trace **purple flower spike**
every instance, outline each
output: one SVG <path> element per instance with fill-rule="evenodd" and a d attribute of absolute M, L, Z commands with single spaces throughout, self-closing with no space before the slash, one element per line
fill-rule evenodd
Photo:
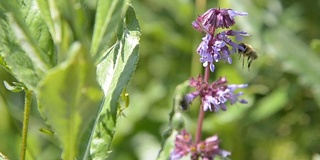
<path fill-rule="evenodd" d="M 193 145 L 191 136 L 187 131 L 183 130 L 176 136 L 176 137 L 174 150 L 171 152 L 170 159 L 173 160 L 177 160 L 189 154 L 190 154 L 192 160 L 193 159 L 197 159 L 200 157 L 204 160 L 204 159 L 209 160 L 213 160 L 214 157 L 218 155 L 224 158 L 232 154 L 230 152 L 223 150 L 219 148 L 219 144 L 220 142 L 217 135 L 212 136 L 203 141 Z"/>
<path fill-rule="evenodd" d="M 237 40 L 238 39 L 241 39 L 243 35 L 244 36 L 248 36 L 249 35 L 245 32 L 241 31 L 237 31 L 227 30 L 229 31 L 224 31 L 214 36 L 207 34 L 202 38 L 202 42 L 200 44 L 197 49 L 197 51 L 200 56 L 200 62 L 204 64 L 202 65 L 206 68 L 209 64 L 211 72 L 213 72 L 216 66 L 213 64 L 222 60 L 230 64 L 232 63 L 232 58 L 229 56 L 233 53 L 236 53 L 236 51 L 243 49 L 239 44 L 232 41 L 229 37 L 230 36 L 235 36 Z M 230 50 L 228 46 L 232 46 L 232 50 Z"/>
<path fill-rule="evenodd" d="M 192 145 L 192 139 L 191 134 L 184 130 L 182 130 L 176 137 L 175 143 L 175 147 L 173 153 L 172 151 L 170 156 L 172 160 L 177 160 L 184 156 L 189 154 L 190 150 L 190 146 Z"/>
<path fill-rule="evenodd" d="M 200 56 L 200 61 L 204 67 L 209 67 L 211 72 L 214 72 L 215 68 L 214 63 L 218 62 L 222 60 L 230 64 L 232 63 L 231 54 L 243 49 L 239 44 L 232 41 L 229 37 L 234 36 L 237 41 L 241 41 L 243 38 L 243 36 L 250 36 L 246 32 L 242 31 L 237 31 L 229 30 L 216 34 L 215 32 L 217 28 L 228 28 L 235 24 L 234 16 L 244 16 L 248 14 L 245 12 L 239 12 L 229 9 L 211 8 L 203 14 L 199 16 L 196 20 L 192 22 L 192 26 L 201 33 L 205 33 L 205 37 L 203 37 L 201 42 L 197 49 L 197 51 Z M 233 48 L 229 50 L 229 46 Z"/>
<path fill-rule="evenodd" d="M 226 78 L 223 77 L 219 79 L 211 84 L 204 83 L 202 79 L 202 76 L 198 76 L 195 80 L 195 78 L 191 78 L 190 81 L 190 86 L 195 87 L 196 89 L 197 90 L 186 95 L 191 98 L 188 99 L 188 103 L 191 103 L 194 98 L 198 96 L 202 97 L 203 103 L 203 107 L 204 111 L 208 111 L 218 112 L 220 109 L 224 111 L 227 110 L 226 103 L 229 101 L 231 105 L 239 101 L 241 103 L 247 103 L 247 101 L 243 99 L 239 99 L 239 96 L 243 95 L 242 94 L 242 92 L 236 93 L 234 93 L 236 89 L 240 88 L 244 88 L 248 86 L 247 84 L 243 84 L 237 85 L 233 84 L 229 85 L 228 86 Z"/>
<path fill-rule="evenodd" d="M 244 16 L 248 14 L 245 12 L 240 12 L 234 11 L 231 9 L 225 9 L 215 8 L 211 8 L 203 14 L 199 16 L 196 20 L 192 22 L 193 27 L 200 32 L 205 33 L 207 33 L 213 35 L 216 28 L 228 28 L 233 25 L 235 24 L 234 16 Z"/>
<path fill-rule="evenodd" d="M 217 135 L 215 135 L 208 138 L 203 142 L 200 142 L 197 146 L 199 154 L 200 152 L 200 157 L 202 157 L 202 159 L 211 160 L 213 160 L 216 155 L 218 155 L 224 158 L 225 158 L 230 155 L 231 155 L 231 153 L 227 151 L 219 149 L 219 144 L 220 142 Z"/>

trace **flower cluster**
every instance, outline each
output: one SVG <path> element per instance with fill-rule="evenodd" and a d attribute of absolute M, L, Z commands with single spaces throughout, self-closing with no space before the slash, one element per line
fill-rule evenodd
<path fill-rule="evenodd" d="M 243 99 L 239 99 L 238 97 L 244 93 L 240 92 L 236 94 L 233 92 L 238 88 L 242 88 L 247 87 L 247 84 L 243 84 L 237 85 L 233 84 L 231 85 L 227 85 L 227 81 L 225 77 L 221 77 L 216 81 L 210 84 L 203 82 L 203 78 L 199 75 L 195 80 L 195 78 L 191 78 L 190 82 L 190 86 L 195 87 L 196 91 L 190 93 L 185 96 L 186 101 L 190 104 L 198 95 L 202 98 L 203 106 L 204 111 L 210 110 L 211 111 L 217 112 L 221 109 L 225 111 L 227 109 L 225 104 L 228 100 L 232 104 L 236 103 L 238 101 L 241 103 L 247 103 L 247 101 Z"/>
<path fill-rule="evenodd" d="M 242 45 L 233 41 L 231 37 L 234 37 L 236 41 L 241 41 L 244 36 L 249 36 L 247 32 L 241 31 L 235 31 L 228 28 L 235 24 L 234 16 L 240 16 L 247 15 L 247 13 L 234 11 L 231 9 L 212 8 L 192 22 L 192 26 L 198 31 L 205 34 L 200 44 L 197 49 L 202 65 L 207 68 L 205 71 L 205 79 L 200 75 L 196 78 L 191 78 L 190 81 L 189 86 L 194 87 L 196 91 L 186 94 L 183 98 L 183 103 L 190 104 L 197 97 L 201 98 L 201 108 L 198 119 L 198 125 L 195 138 L 197 142 L 193 142 L 191 136 L 187 131 L 183 130 L 176 136 L 175 143 L 175 147 L 170 156 L 171 160 L 176 160 L 189 154 L 192 160 L 197 160 L 201 157 L 204 160 L 212 160 L 218 155 L 224 158 L 230 155 L 230 152 L 220 149 L 218 136 L 215 135 L 205 139 L 205 141 L 201 141 L 202 120 L 203 120 L 205 111 L 217 112 L 221 110 L 227 111 L 226 102 L 233 104 L 237 102 L 243 103 L 247 103 L 247 101 L 238 97 L 242 95 L 242 92 L 235 93 L 235 90 L 239 88 L 243 88 L 247 87 L 247 84 L 243 84 L 237 85 L 228 83 L 226 78 L 222 77 L 211 83 L 208 82 L 209 78 L 209 74 L 215 70 L 215 65 L 213 64 L 220 61 L 224 61 L 230 64 L 232 63 L 231 54 L 245 49 Z M 215 32 L 217 28 L 228 29 L 216 34 Z"/>
<path fill-rule="evenodd" d="M 225 9 L 215 8 L 211 8 L 203 14 L 196 19 L 196 21 L 193 21 L 192 24 L 193 27 L 200 32 L 205 32 L 212 35 L 214 34 L 214 30 L 217 28 L 229 28 L 229 27 L 234 25 L 235 24 L 235 20 L 234 17 L 237 16 L 244 16 L 248 14 L 245 12 L 238 12 L 231 9 Z"/>
<path fill-rule="evenodd" d="M 202 159 L 211 160 L 217 155 L 218 155 L 224 158 L 231 154 L 230 152 L 223 150 L 219 148 L 219 144 L 220 142 L 217 135 L 212 136 L 203 141 L 196 144 L 193 144 L 191 134 L 184 130 L 183 130 L 176 136 L 175 143 L 175 148 L 173 152 L 171 154 L 171 160 L 177 160 L 186 155 L 190 154 L 192 160 L 201 157 Z"/>
<path fill-rule="evenodd" d="M 243 15 L 247 15 L 247 13 L 234 11 L 230 9 L 219 9 L 214 8 L 210 9 L 202 15 L 197 18 L 197 20 L 192 23 L 193 27 L 197 30 L 203 33 L 206 33 L 197 49 L 198 54 L 201 55 L 200 62 L 202 62 L 204 67 L 210 64 L 210 69 L 213 73 L 215 68 L 214 63 L 222 60 L 227 62 L 230 64 L 232 63 L 232 59 L 230 58 L 230 54 L 237 52 L 239 50 L 243 50 L 243 47 L 236 43 L 231 40 L 230 37 L 235 37 L 237 41 L 241 41 L 244 36 L 249 36 L 247 32 L 241 31 L 236 31 L 232 30 L 222 31 L 221 33 L 215 34 L 215 29 L 220 28 L 228 28 L 235 24 L 234 17 L 238 15 L 242 16 Z M 228 46 L 232 47 L 231 51 Z"/>

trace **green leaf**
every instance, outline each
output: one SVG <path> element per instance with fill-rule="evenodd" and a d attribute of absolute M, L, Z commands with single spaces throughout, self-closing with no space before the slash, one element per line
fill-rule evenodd
<path fill-rule="evenodd" d="M 95 55 L 100 52 L 101 48 L 105 48 L 105 47 L 107 43 L 113 37 L 111 36 L 115 34 L 114 30 L 116 29 L 116 25 L 118 21 L 121 17 L 121 13 L 125 10 L 127 6 L 126 4 L 127 0 L 98 0 L 97 5 L 97 9 L 94 28 L 94 31 L 92 39 L 91 47 L 91 51 L 90 51 L 92 55 Z"/>
<path fill-rule="evenodd" d="M 44 79 L 40 83 L 38 92 L 39 110 L 46 122 L 52 129 L 60 141 L 63 152 L 62 159 L 75 159 L 80 153 L 79 152 L 82 143 L 88 143 L 89 139 L 83 139 L 83 137 L 88 130 L 89 125 L 92 123 L 98 112 L 102 95 L 101 90 L 95 78 L 95 68 L 85 48 L 79 43 L 75 43 L 71 48 L 69 54 L 71 57 L 66 61 L 50 71 Z"/>
<path fill-rule="evenodd" d="M 57 5 L 55 0 L 37 0 L 37 3 L 41 12 L 41 14 L 45 22 L 52 37 L 56 45 L 61 43 L 61 24 L 60 13 L 56 5 Z"/>
<path fill-rule="evenodd" d="M 25 53 L 21 48 L 17 42 L 13 31 L 10 25 L 8 18 L 5 13 L 5 11 L 0 8 L 0 13 L 1 19 L 0 24 L 0 45 L 1 65 L 7 70 L 14 75 L 17 80 L 24 83 L 25 84 L 27 88 L 34 90 L 34 89 L 38 82 L 40 78 L 40 77 L 35 70 L 31 60 Z"/>
<path fill-rule="evenodd" d="M 19 81 L 25 84 L 27 88 L 34 90 L 39 80 L 48 69 L 55 64 L 55 56 L 53 53 L 53 44 L 46 25 L 43 21 L 35 0 L 30 0 L 19 3 L 16 1 L 0 1 L 3 8 L 0 9 L 0 13 L 1 19 L 0 24 L 0 54 L 8 69 Z"/>
<path fill-rule="evenodd" d="M 4 59 L 6 63 L 6 65 L 8 69 L 15 77 L 18 81 L 23 83 L 27 88 L 31 90 L 35 90 L 35 88 L 37 85 L 41 77 L 37 74 L 31 61 L 25 54 L 23 51 L 21 51 L 18 47 L 16 48 L 11 48 L 11 50 L 10 55 L 7 55 Z"/>
<path fill-rule="evenodd" d="M 128 83 L 132 76 L 137 64 L 138 58 L 139 41 L 140 33 L 140 28 L 133 9 L 130 5 L 127 11 L 122 28 L 118 30 L 119 34 L 123 36 L 119 39 L 115 45 L 106 55 L 105 59 L 99 64 L 97 69 L 98 81 L 102 87 L 105 95 L 105 100 L 98 118 L 95 124 L 95 128 L 90 150 L 90 153 L 93 159 L 104 159 L 108 156 L 110 147 L 114 134 L 116 125 L 117 111 L 117 103 L 121 93 L 123 89 Z"/>
<path fill-rule="evenodd" d="M 44 72 L 50 68 L 52 64 L 50 62 L 50 58 L 45 51 L 49 51 L 52 49 L 51 38 L 48 32 L 46 24 L 43 21 L 39 10 L 34 0 L 30 0 L 20 4 L 12 3 L 12 8 L 7 8 L 9 12 L 7 14 L 11 26 L 12 32 L 13 30 L 15 36 L 18 43 L 26 53 L 33 63 L 37 68 Z"/>

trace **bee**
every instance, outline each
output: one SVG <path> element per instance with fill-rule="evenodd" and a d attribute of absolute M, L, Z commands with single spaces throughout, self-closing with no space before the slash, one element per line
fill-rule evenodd
<path fill-rule="evenodd" d="M 258 56 L 254 49 L 249 44 L 241 43 L 238 45 L 244 48 L 244 50 L 238 49 L 238 53 L 240 54 L 239 58 L 240 58 L 242 54 L 243 58 L 243 60 L 242 67 L 243 69 L 244 61 L 244 57 L 247 56 L 248 58 L 247 57 L 248 65 L 248 69 L 249 71 L 252 61 L 258 58 Z"/>

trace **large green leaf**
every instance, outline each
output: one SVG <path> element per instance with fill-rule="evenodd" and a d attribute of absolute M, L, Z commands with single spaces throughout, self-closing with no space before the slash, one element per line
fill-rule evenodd
<path fill-rule="evenodd" d="M 61 24 L 60 13 L 57 7 L 56 1 L 52 0 L 37 0 L 37 3 L 40 11 L 45 22 L 52 37 L 52 38 L 56 45 L 60 43 L 61 41 Z"/>
<path fill-rule="evenodd" d="M 53 51 L 53 44 L 47 27 L 42 18 L 36 3 L 35 0 L 28 0 L 23 3 L 15 1 L 0 1 L 3 8 L 0 11 L 1 20 L 0 21 L 1 26 L 0 29 L 0 54 L 6 65 L 5 67 L 10 70 L 13 75 L 20 81 L 24 83 L 29 89 L 34 90 L 39 80 L 48 69 L 55 65 L 56 61 Z"/>
<path fill-rule="evenodd" d="M 98 113 L 99 108 L 102 97 L 101 89 L 96 80 L 95 68 L 89 56 L 89 54 L 81 44 L 76 42 L 71 48 L 69 54 L 71 57 L 66 61 L 48 72 L 46 77 L 40 83 L 38 92 L 39 110 L 46 121 L 51 127 L 60 141 L 63 152 L 62 159 L 75 159 L 80 154 L 79 151 L 81 147 L 80 145 L 84 140 L 87 144 L 90 139 L 82 139 L 89 126 Z"/>
<path fill-rule="evenodd" d="M 116 125 L 117 111 L 117 102 L 121 93 L 123 89 L 128 83 L 131 78 L 136 66 L 138 59 L 139 40 L 140 32 L 140 28 L 133 9 L 132 7 L 129 7 L 126 13 L 123 24 L 119 27 L 118 31 L 118 35 L 121 35 L 117 42 L 111 50 L 106 54 L 105 58 L 98 66 L 97 70 L 98 82 L 102 86 L 104 93 L 106 97 L 98 118 L 95 125 L 94 135 L 93 135 L 91 144 L 90 153 L 93 159 L 106 159 L 109 153 L 109 149 L 114 135 Z"/>
<path fill-rule="evenodd" d="M 61 62 L 65 60 L 67 56 L 67 52 L 70 46 L 74 41 L 78 41 L 82 42 L 84 46 L 89 46 L 87 39 L 86 39 L 88 35 L 91 35 L 91 22 L 88 20 L 90 16 L 85 14 L 88 8 L 83 2 L 67 0 L 37 0 L 37 3 L 50 33 L 54 42 L 57 55 L 56 62 Z"/>
<path fill-rule="evenodd" d="M 98 0 L 97 5 L 97 9 L 94 27 L 94 31 L 92 39 L 91 48 L 91 54 L 93 55 L 97 55 L 95 54 L 100 53 L 101 49 L 105 48 L 105 47 L 112 37 L 115 33 L 116 25 L 118 21 L 121 17 L 121 13 L 125 10 L 127 0 Z"/>

